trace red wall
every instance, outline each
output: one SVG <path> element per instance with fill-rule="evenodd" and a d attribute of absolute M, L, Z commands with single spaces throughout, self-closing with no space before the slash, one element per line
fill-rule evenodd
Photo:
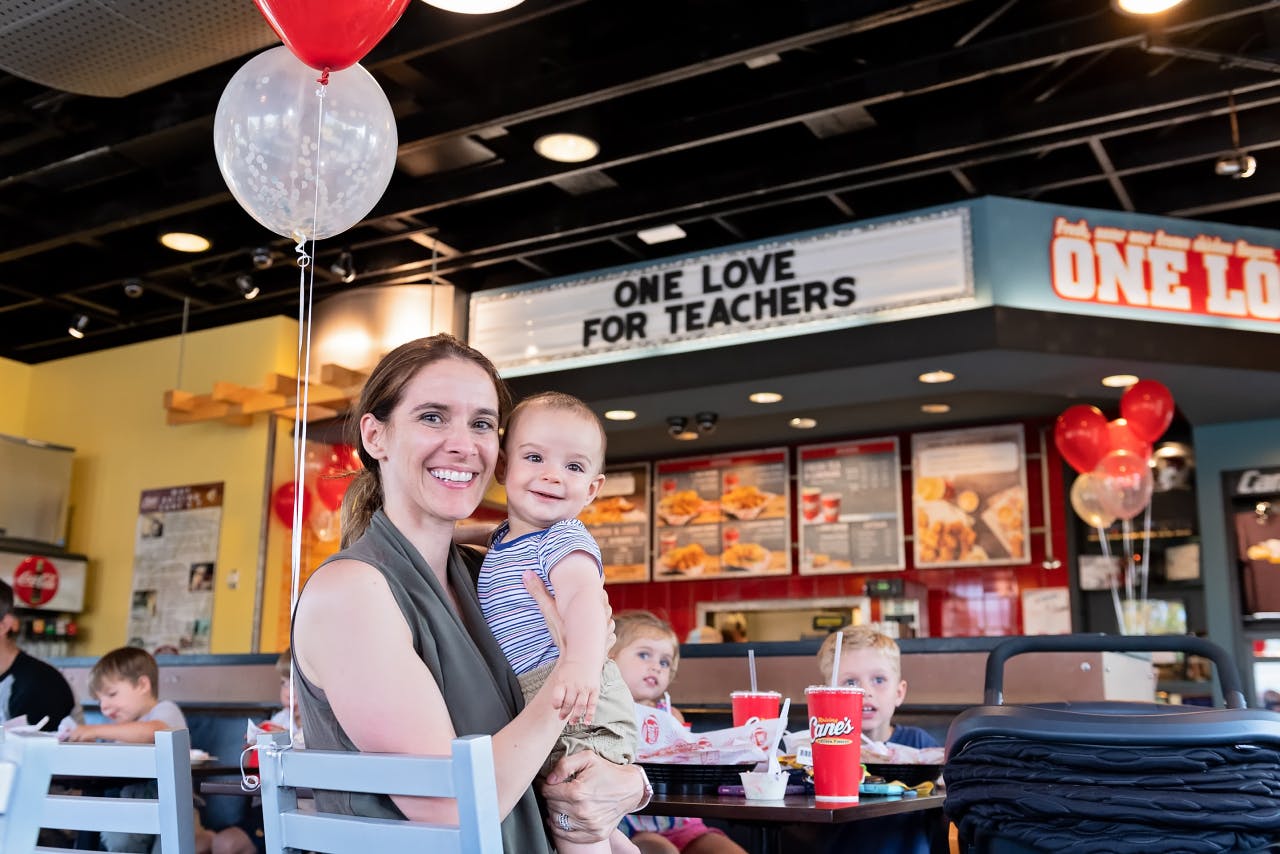
<path fill-rule="evenodd" d="M 1020 590 L 1029 588 L 1069 586 L 1066 565 L 1066 503 L 1062 460 L 1053 446 L 1051 421 L 1025 422 L 1031 562 L 1026 566 L 970 567 L 955 569 L 915 569 L 910 541 L 906 546 L 906 571 L 820 576 L 791 576 L 610 585 L 608 590 L 613 610 L 649 609 L 670 620 L 681 639 L 695 626 L 698 602 L 812 598 L 862 595 L 867 578 L 891 577 L 927 587 L 930 636 L 1011 635 L 1022 632 Z M 1046 548 L 1044 533 L 1045 506 L 1042 471 L 1048 471 L 1048 507 L 1054 556 L 1062 565 L 1045 570 Z M 909 537 L 913 531 L 910 471 L 903 471 L 904 530 Z M 910 467 L 910 434 L 899 434 L 904 466 Z M 796 498 L 794 445 L 791 470 L 793 511 Z M 792 567 L 798 566 L 793 522 Z M 873 601 L 873 619 L 879 619 L 878 604 Z M 1042 467 L 1041 446 L 1047 454 Z"/>

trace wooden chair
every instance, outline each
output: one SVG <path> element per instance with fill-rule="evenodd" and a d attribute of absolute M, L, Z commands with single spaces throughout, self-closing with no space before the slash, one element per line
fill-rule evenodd
<path fill-rule="evenodd" d="M 277 750 L 271 735 L 259 736 L 265 838 L 267 854 L 295 854 L 306 850 L 326 854 L 367 854 L 372 851 L 424 851 L 461 854 L 501 854 L 502 844 L 491 737 L 475 736 L 453 739 L 451 756 L 443 757 L 291 749 Z M 458 802 L 459 826 L 299 811 L 297 790 L 301 788 L 380 794 L 453 798 Z"/>
<path fill-rule="evenodd" d="M 3 749 L 0 753 L 0 851 L 9 854 L 28 854 L 35 846 L 40 825 L 38 820 L 42 802 L 48 791 L 50 776 L 50 756 L 58 744 L 53 737 L 38 735 L 22 736 L 0 734 Z"/>
<path fill-rule="evenodd" d="M 80 743 L 60 743 L 51 754 L 51 771 L 54 776 L 94 778 L 129 782 L 155 779 L 159 796 L 153 799 L 73 795 L 46 795 L 39 825 L 46 828 L 152 834 L 159 836 L 163 854 L 194 854 L 195 845 L 189 732 L 184 729 L 157 732 L 154 745 Z M 36 848 L 38 854 L 61 854 L 72 849 Z"/>

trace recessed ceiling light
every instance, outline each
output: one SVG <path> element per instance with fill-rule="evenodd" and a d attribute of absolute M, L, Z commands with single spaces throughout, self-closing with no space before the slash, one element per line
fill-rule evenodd
<path fill-rule="evenodd" d="M 699 433 L 691 430 L 686 430 L 672 435 L 674 439 L 680 441 L 691 441 L 699 438 Z"/>
<path fill-rule="evenodd" d="M 1152 15 L 1164 12 L 1181 4 L 1185 0 L 1113 0 L 1113 5 L 1116 10 L 1128 15 Z"/>
<path fill-rule="evenodd" d="M 807 417 L 794 417 L 788 422 L 789 426 L 795 429 L 813 429 L 818 425 L 815 419 Z"/>
<path fill-rule="evenodd" d="M 783 400 L 783 395 L 775 392 L 757 392 L 749 395 L 749 400 L 754 403 L 761 404 L 770 404 L 779 402 Z"/>
<path fill-rule="evenodd" d="M 930 414 L 943 414 L 948 412 L 952 409 L 950 405 L 941 403 L 921 404 L 921 411 Z"/>
<path fill-rule="evenodd" d="M 923 383 L 932 384 L 949 382 L 955 380 L 955 375 L 949 371 L 941 370 L 936 370 L 920 374 L 918 380 Z"/>
<path fill-rule="evenodd" d="M 687 233 L 677 224 L 670 224 L 642 230 L 637 233 L 637 237 L 646 244 L 651 245 L 684 238 Z"/>
<path fill-rule="evenodd" d="M 538 138 L 534 143 L 534 150 L 543 157 L 557 162 L 576 163 L 587 161 L 595 157 L 599 152 L 599 145 L 595 140 L 582 135 L 571 133 L 553 133 Z"/>
<path fill-rule="evenodd" d="M 524 0 L 426 0 L 427 4 L 446 11 L 464 14 L 488 14 L 506 10 L 520 4 Z"/>
<path fill-rule="evenodd" d="M 637 417 L 635 411 L 624 409 L 617 409 L 613 410 L 609 410 L 604 413 L 604 418 L 613 421 L 628 421 L 633 420 Z"/>
<path fill-rule="evenodd" d="M 1103 386 L 1111 388 L 1126 388 L 1133 385 L 1139 381 L 1139 377 L 1131 374 L 1115 374 L 1102 378 L 1101 383 Z"/>
<path fill-rule="evenodd" d="M 159 241 L 166 247 L 176 251 L 191 253 L 197 253 L 207 251 L 211 245 L 210 241 L 201 235 L 187 232 L 166 232 L 160 236 Z"/>

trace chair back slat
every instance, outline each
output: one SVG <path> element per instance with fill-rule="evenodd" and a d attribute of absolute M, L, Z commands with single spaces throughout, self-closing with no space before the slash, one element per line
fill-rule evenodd
<path fill-rule="evenodd" d="M 189 733 L 186 729 L 156 732 L 154 745 L 88 744 L 58 744 L 51 756 L 51 767 L 55 775 L 128 781 L 155 779 L 158 795 L 155 799 L 89 796 L 46 795 L 36 811 L 42 827 L 81 830 L 150 834 L 159 836 L 164 854 L 195 854 L 193 797 Z"/>
<path fill-rule="evenodd" d="M 394 754 L 355 754 L 347 752 L 302 750 L 290 753 L 288 772 L 283 784 L 308 787 L 314 789 L 333 789 L 352 792 L 407 795 L 454 798 L 454 781 L 451 773 L 452 759 L 445 757 L 422 757 Z M 360 756 L 360 762 L 351 762 L 352 756 Z"/>
<path fill-rule="evenodd" d="M 7 770 L 8 785 L 0 797 L 0 852 L 20 852 L 29 850 L 35 846 L 39 828 L 40 805 L 48 790 L 50 775 L 50 757 L 57 745 L 57 741 L 47 736 L 21 736 L 0 734 L 3 744 L 0 760 Z"/>
<path fill-rule="evenodd" d="M 265 837 L 268 854 L 293 854 L 307 850 L 327 854 L 366 854 L 370 851 L 424 851 L 465 854 L 498 854 L 503 851 L 491 737 L 473 736 L 452 740 L 450 758 L 308 750 L 278 749 L 279 741 L 266 734 L 259 737 Z M 321 789 L 378 794 L 456 798 L 459 815 L 458 826 L 298 811 L 297 788 Z"/>

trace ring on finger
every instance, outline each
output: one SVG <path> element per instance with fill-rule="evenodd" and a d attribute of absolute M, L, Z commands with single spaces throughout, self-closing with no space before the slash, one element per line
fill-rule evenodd
<path fill-rule="evenodd" d="M 560 829 L 567 832 L 572 831 L 574 828 L 573 824 L 568 815 L 564 813 L 558 813 L 555 817 L 556 822 Z"/>

